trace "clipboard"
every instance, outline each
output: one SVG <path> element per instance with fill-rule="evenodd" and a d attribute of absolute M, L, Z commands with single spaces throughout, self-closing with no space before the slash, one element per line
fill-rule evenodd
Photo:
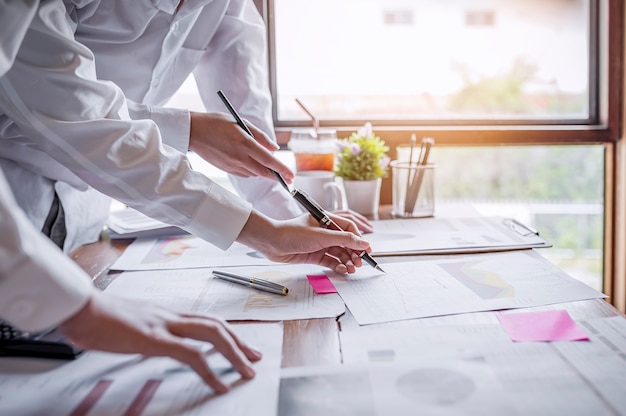
<path fill-rule="evenodd" d="M 553 245 L 541 237 L 538 231 L 516 219 L 505 217 L 495 216 L 491 217 L 437 217 L 405 219 L 376 220 L 372 222 L 374 232 L 363 236 L 372 244 L 372 256 L 417 255 L 440 254 L 460 254 L 494 252 L 536 248 L 549 248 Z"/>
<path fill-rule="evenodd" d="M 524 237 L 533 235 L 538 236 L 539 232 L 525 225 L 514 219 L 510 218 L 504 218 L 502 222 L 505 226 L 510 228 L 513 231 Z"/>

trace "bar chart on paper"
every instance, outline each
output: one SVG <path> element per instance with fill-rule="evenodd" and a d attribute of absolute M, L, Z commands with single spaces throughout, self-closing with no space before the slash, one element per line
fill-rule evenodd
<path fill-rule="evenodd" d="M 281 324 L 274 323 L 235 325 L 233 331 L 250 342 L 264 354 L 263 359 L 255 364 L 256 378 L 242 382 L 240 375 L 222 355 L 213 351 L 213 344 L 191 341 L 204 351 L 209 365 L 214 373 L 227 385 L 236 386 L 226 395 L 216 395 L 190 367 L 168 357 L 145 357 L 135 354 L 116 354 L 97 351 L 88 351 L 76 360 L 65 362 L 53 360 L 37 361 L 33 360 L 9 361 L 0 360 L 0 415 L 53 414 L 76 416 L 117 415 L 193 415 L 204 414 L 237 415 L 244 414 L 275 415 L 279 384 L 279 372 L 282 348 L 283 329 Z"/>

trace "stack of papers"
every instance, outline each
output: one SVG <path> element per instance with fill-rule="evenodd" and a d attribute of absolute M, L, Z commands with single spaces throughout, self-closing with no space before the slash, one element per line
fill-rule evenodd
<path fill-rule="evenodd" d="M 435 259 L 383 264 L 386 275 L 371 268 L 361 267 L 354 275 L 342 275 L 332 272 L 327 272 L 342 299 L 359 324 L 363 325 L 444 315 L 529 307 L 596 298 L 603 298 L 607 296 L 568 275 L 533 250 L 524 250 L 498 253 L 477 254 L 464 256 L 439 256 Z"/>
<path fill-rule="evenodd" d="M 124 208 L 126 209 L 111 212 L 107 224 L 109 235 L 112 239 L 150 237 L 187 234 L 186 231 L 174 226 L 169 225 L 153 219 L 131 208 Z"/>
<path fill-rule="evenodd" d="M 502 251 L 547 247 L 552 246 L 534 231 L 512 219 L 500 217 L 475 217 L 471 218 L 430 218 L 371 221 L 375 231 L 364 236 L 371 244 L 374 256 L 429 254 L 445 254 Z M 201 239 L 188 235 L 160 236 L 156 238 L 141 238 L 132 243 L 111 268 L 115 270 L 147 270 L 228 266 L 247 265 L 269 265 L 273 263 L 256 251 L 239 243 L 234 243 L 228 250 L 224 251 Z M 146 220 L 142 222 L 140 215 L 129 213 L 123 215 L 119 214 L 111 218 L 118 221 L 127 215 L 133 218 L 132 224 L 128 225 L 126 229 L 134 227 L 138 233 L 141 224 L 148 224 L 155 221 L 143 216 Z M 154 232 L 166 232 L 162 228 Z"/>

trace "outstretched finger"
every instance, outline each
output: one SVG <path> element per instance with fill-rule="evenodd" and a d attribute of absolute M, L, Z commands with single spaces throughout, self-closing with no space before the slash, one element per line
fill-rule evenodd
<path fill-rule="evenodd" d="M 208 317 L 204 315 L 199 315 L 187 314 L 183 316 L 190 318 L 203 319 L 210 319 L 223 326 L 223 327 L 228 333 L 236 345 L 244 354 L 246 358 L 254 362 L 259 361 L 262 357 L 262 353 L 256 349 L 250 346 L 239 337 L 236 332 L 233 331 L 232 326 L 225 321 L 219 318 L 215 317 Z"/>
<path fill-rule="evenodd" d="M 205 383 L 215 390 L 218 394 L 226 393 L 229 389 L 211 369 L 208 364 L 205 354 L 201 349 L 186 343 L 180 339 L 172 336 L 168 337 L 160 337 L 156 342 L 155 349 L 158 355 L 170 357 L 190 366 L 201 378 Z"/>
<path fill-rule="evenodd" d="M 208 318 L 188 318 L 171 326 L 170 330 L 174 335 L 209 342 L 223 355 L 244 378 L 252 378 L 255 374 L 250 362 L 233 337 L 237 337 L 226 329 L 225 325 L 221 321 L 206 317 Z"/>

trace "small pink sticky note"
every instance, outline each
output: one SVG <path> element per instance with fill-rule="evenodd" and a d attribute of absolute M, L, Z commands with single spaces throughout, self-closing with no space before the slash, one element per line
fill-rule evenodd
<path fill-rule="evenodd" d="M 548 311 L 508 314 L 502 314 L 498 315 L 499 320 L 513 341 L 532 341 L 536 342 L 555 341 L 566 341 L 587 340 L 589 339 L 586 333 L 578 327 L 565 310 L 558 310 L 554 311 Z"/>
<path fill-rule="evenodd" d="M 307 275 L 307 278 L 310 284 L 313 288 L 316 294 L 320 294 L 337 293 L 336 289 L 330 279 L 324 274 L 318 275 Z"/>

